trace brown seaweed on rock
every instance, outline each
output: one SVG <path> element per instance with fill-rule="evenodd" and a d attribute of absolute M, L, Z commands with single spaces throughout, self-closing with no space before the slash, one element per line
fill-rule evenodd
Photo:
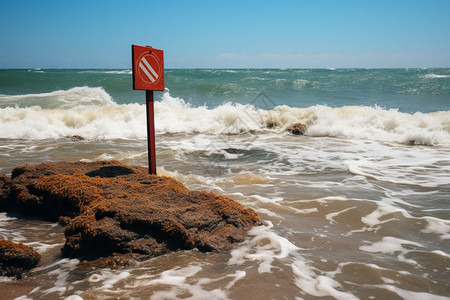
<path fill-rule="evenodd" d="M 61 253 L 68 257 L 83 257 L 89 260 L 110 257 L 109 261 L 120 264 L 131 259 L 139 260 L 177 250 L 197 248 L 202 251 L 216 251 L 229 248 L 234 244 L 244 240 L 246 232 L 253 226 L 261 224 L 254 210 L 244 208 L 238 203 L 227 197 L 201 191 L 190 191 L 179 182 L 171 178 L 149 175 L 146 167 L 123 165 L 116 161 L 102 161 L 100 162 L 48 163 L 21 166 L 13 170 L 10 183 L 10 195 L 2 200 L 9 199 L 8 207 L 12 207 L 24 214 L 38 216 L 51 221 L 64 220 L 66 241 Z"/>
<path fill-rule="evenodd" d="M 39 263 L 40 259 L 40 254 L 31 248 L 21 243 L 16 243 L 6 240 L 0 240 L 0 276 L 14 276 L 19 278 L 26 272 L 33 268 Z"/>

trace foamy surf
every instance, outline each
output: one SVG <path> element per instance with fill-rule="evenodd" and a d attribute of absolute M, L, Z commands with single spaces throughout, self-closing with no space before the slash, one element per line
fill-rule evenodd
<path fill-rule="evenodd" d="M 115 105 L 115 103 L 110 95 L 101 87 L 90 87 L 85 86 L 81 87 L 75 87 L 68 90 L 58 90 L 53 92 L 47 93 L 16 95 L 0 95 L 0 108 L 10 107 L 19 108 L 38 107 L 44 109 L 67 109 L 80 108 L 88 106 L 110 106 Z"/>
<path fill-rule="evenodd" d="M 167 89 L 160 101 L 155 102 L 156 122 L 156 130 L 158 134 L 192 133 L 219 134 L 237 134 L 245 132 L 253 134 L 284 134 L 285 129 L 292 124 L 301 123 L 307 126 L 306 135 L 317 137 L 335 137 L 348 139 L 373 140 L 405 144 L 434 145 L 450 145 L 450 111 L 408 114 L 392 109 L 387 110 L 379 107 L 347 106 L 334 108 L 318 105 L 305 108 L 296 108 L 283 105 L 270 110 L 259 109 L 250 104 L 226 103 L 214 108 L 203 106 L 195 106 L 178 97 L 172 97 Z M 146 139 L 145 105 L 136 103 L 126 104 L 118 104 L 101 88 L 79 87 L 68 90 L 49 93 L 11 96 L 0 95 L 0 123 L 1 127 L 0 138 L 21 139 L 35 139 L 58 138 L 77 135 L 93 140 L 98 139 Z"/>

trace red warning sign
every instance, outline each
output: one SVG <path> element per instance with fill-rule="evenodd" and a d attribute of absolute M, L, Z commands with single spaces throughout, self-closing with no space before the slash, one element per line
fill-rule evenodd
<path fill-rule="evenodd" d="M 163 50 L 157 49 L 147 46 L 132 45 L 132 58 L 133 64 L 132 68 L 133 76 L 133 89 L 138 90 L 145 90 L 164 91 L 164 69 Z"/>

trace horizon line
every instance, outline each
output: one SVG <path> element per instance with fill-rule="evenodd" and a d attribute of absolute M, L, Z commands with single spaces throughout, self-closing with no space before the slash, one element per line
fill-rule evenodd
<path fill-rule="evenodd" d="M 282 67 L 179 67 L 163 68 L 166 70 L 185 70 L 189 69 L 208 70 L 257 70 L 261 69 L 282 70 L 296 70 L 315 69 L 322 70 L 357 69 L 422 69 L 450 69 L 450 65 L 449 67 L 294 67 L 290 68 Z M 0 67 L 0 70 L 128 70 L 132 71 L 132 68 L 106 67 L 26 67 L 8 68 L 4 68 Z"/>

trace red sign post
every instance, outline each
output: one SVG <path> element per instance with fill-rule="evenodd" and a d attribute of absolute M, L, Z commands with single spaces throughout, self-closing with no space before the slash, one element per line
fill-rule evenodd
<path fill-rule="evenodd" d="M 155 175 L 156 175 L 156 162 L 155 139 L 154 112 L 154 102 L 153 91 L 164 91 L 164 67 L 163 50 L 157 49 L 147 46 L 132 45 L 132 57 L 133 89 L 138 90 L 146 90 L 147 125 L 148 152 L 149 162 L 149 173 Z"/>

